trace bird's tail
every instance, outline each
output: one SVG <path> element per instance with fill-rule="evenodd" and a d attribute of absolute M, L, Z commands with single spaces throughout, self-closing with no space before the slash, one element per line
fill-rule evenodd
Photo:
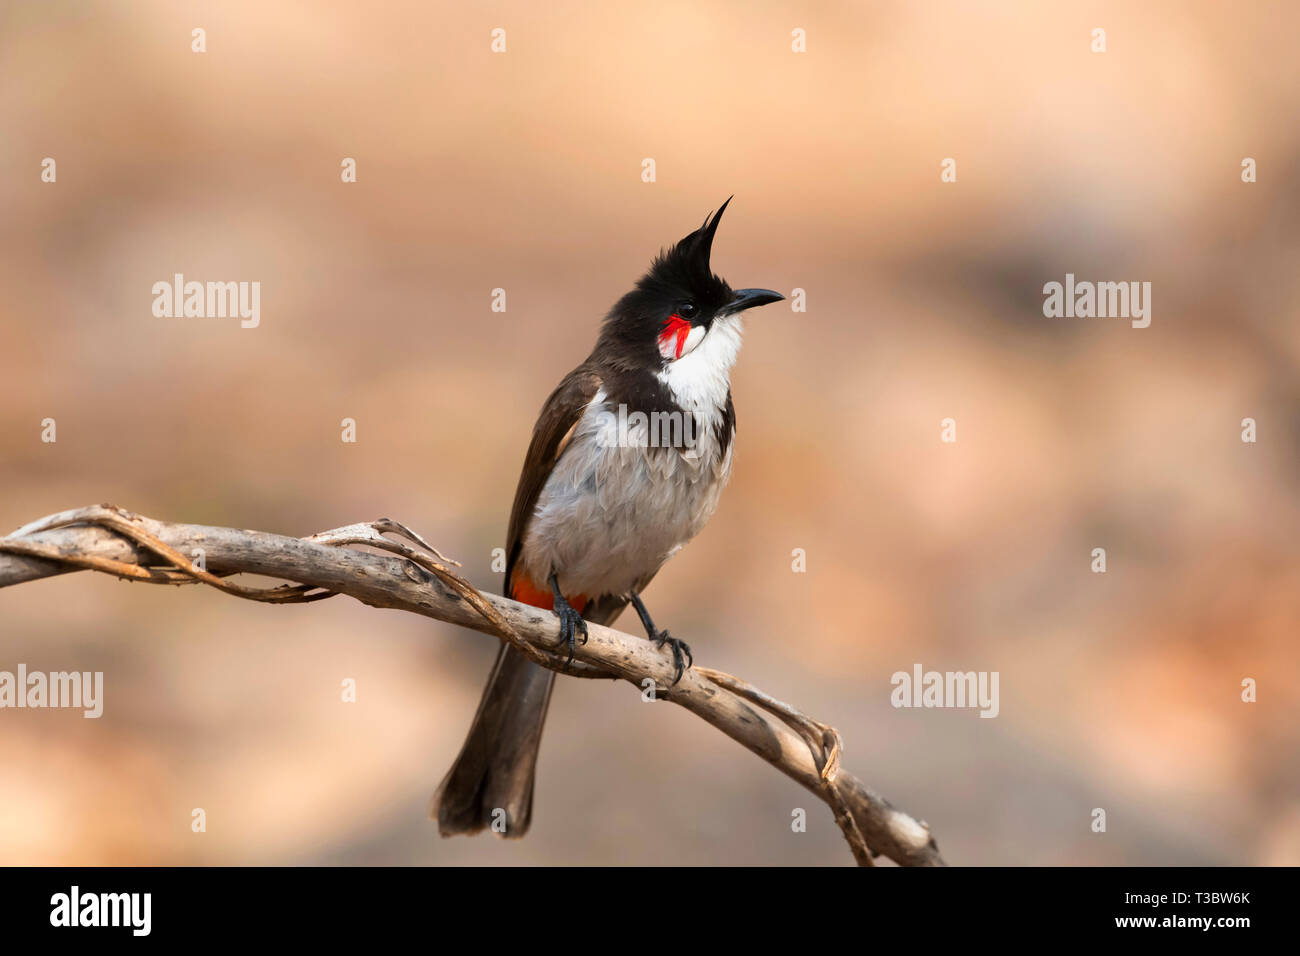
<path fill-rule="evenodd" d="M 530 826 L 535 774 L 538 752 L 555 673 L 529 660 L 504 640 L 461 752 L 432 797 L 430 812 L 443 836 L 475 833 L 490 826 L 496 834 L 510 838 L 521 838 Z M 568 595 L 569 603 L 590 621 L 603 624 L 617 616 L 626 602 L 601 600 L 588 609 L 586 597 Z M 511 593 L 516 600 L 551 610 L 553 596 L 516 577 Z"/>
<path fill-rule="evenodd" d="M 530 825 L 535 772 L 541 736 L 555 674 L 528 659 L 504 640 L 461 752 L 433 796 L 430 815 L 437 820 L 440 835 L 471 834 L 490 826 L 503 837 L 521 838 Z"/>

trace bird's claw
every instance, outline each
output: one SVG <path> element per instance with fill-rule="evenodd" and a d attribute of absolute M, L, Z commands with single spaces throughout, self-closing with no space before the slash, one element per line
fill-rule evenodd
<path fill-rule="evenodd" d="M 666 643 L 672 648 L 675 670 L 675 675 L 672 685 L 678 683 L 683 675 L 685 670 L 693 665 L 693 656 L 690 646 L 687 642 L 671 637 L 667 629 L 657 632 L 654 641 L 657 647 L 662 648 Z"/>
<path fill-rule="evenodd" d="M 580 614 L 564 598 L 560 597 L 555 600 L 553 608 L 561 623 L 559 644 L 568 646 L 568 657 L 566 661 L 566 666 L 573 661 L 579 634 L 581 635 L 581 643 L 586 644 L 588 640 L 588 629 L 587 624 Z"/>

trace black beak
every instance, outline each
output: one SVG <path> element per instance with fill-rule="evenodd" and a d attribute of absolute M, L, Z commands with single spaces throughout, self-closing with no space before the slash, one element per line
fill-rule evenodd
<path fill-rule="evenodd" d="M 783 300 L 785 297 L 781 294 L 771 290 L 755 288 L 736 290 L 731 301 L 720 310 L 717 315 L 728 315 L 741 312 L 756 307 Z"/>

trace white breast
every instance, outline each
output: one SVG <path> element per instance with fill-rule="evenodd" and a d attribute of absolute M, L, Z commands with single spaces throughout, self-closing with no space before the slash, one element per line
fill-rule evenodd
<path fill-rule="evenodd" d="M 586 595 L 623 594 L 641 587 L 669 557 L 701 530 L 714 511 L 731 471 L 732 445 L 729 437 L 723 454 L 714 426 L 724 420 L 730 372 L 740 345 L 739 319 L 716 320 L 700 345 L 659 375 L 680 406 L 695 415 L 692 448 L 655 447 L 646 425 L 632 425 L 619 434 L 618 408 L 612 408 L 601 391 L 583 414 L 568 447 L 545 484 L 524 537 L 519 566 L 539 585 L 555 570 L 565 593 Z"/>

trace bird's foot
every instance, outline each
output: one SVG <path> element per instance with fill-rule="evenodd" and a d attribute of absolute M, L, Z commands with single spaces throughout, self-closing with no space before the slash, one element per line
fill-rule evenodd
<path fill-rule="evenodd" d="M 661 649 L 666 643 L 671 647 L 675 668 L 675 675 L 672 685 L 678 683 L 683 675 L 685 670 L 693 665 L 693 656 L 690 646 L 687 642 L 672 637 L 667 630 L 657 631 L 654 637 L 654 643 Z"/>
<path fill-rule="evenodd" d="M 568 657 L 565 666 L 573 661 L 579 634 L 581 637 L 581 643 L 586 644 L 588 640 L 588 629 L 587 624 L 578 611 L 574 609 L 556 587 L 553 608 L 554 612 L 561 620 L 559 645 L 568 645 Z"/>

